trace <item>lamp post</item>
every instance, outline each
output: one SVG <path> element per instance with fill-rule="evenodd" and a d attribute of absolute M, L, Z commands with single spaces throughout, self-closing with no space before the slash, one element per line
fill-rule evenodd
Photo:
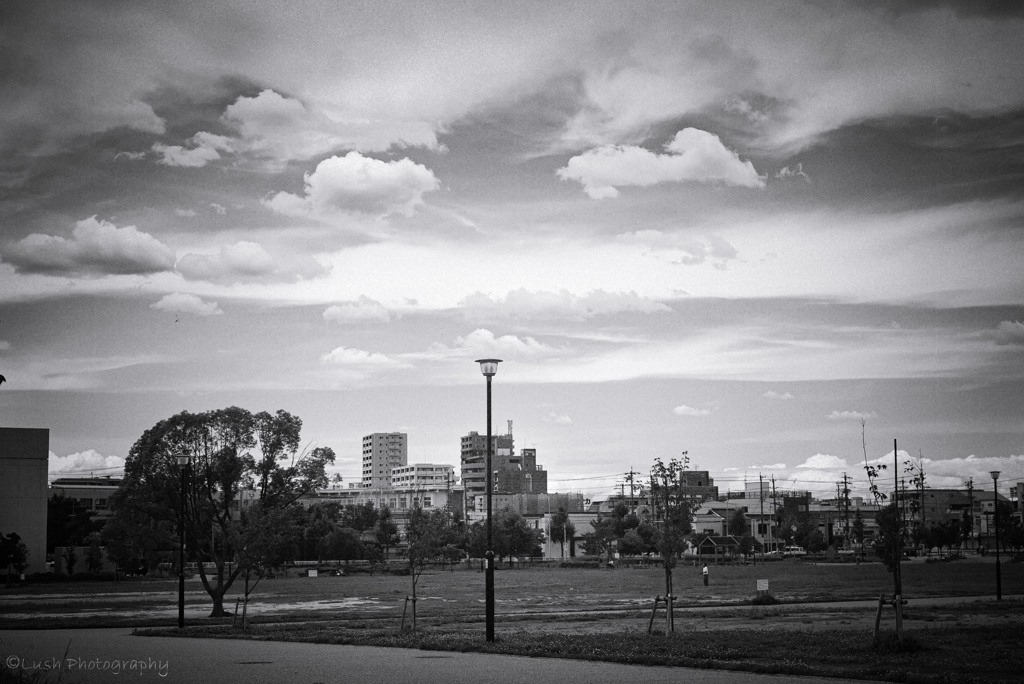
<path fill-rule="evenodd" d="M 180 473 L 179 538 L 179 576 L 178 599 L 178 629 L 184 628 L 184 586 L 185 572 L 184 568 L 185 556 L 185 511 L 186 489 L 186 477 L 190 459 L 188 453 L 178 453 L 175 457 Z"/>
<path fill-rule="evenodd" d="M 998 506 L 998 499 L 997 490 L 1000 471 L 991 471 L 990 474 L 993 479 L 994 486 L 993 499 L 994 508 L 993 509 L 993 515 L 995 522 L 995 537 L 996 559 L 996 594 L 997 600 L 1001 600 L 1001 570 L 999 546 L 999 529 Z"/>
<path fill-rule="evenodd" d="M 494 642 L 495 608 L 494 583 L 494 553 L 492 549 L 492 495 L 493 485 L 492 462 L 493 442 L 492 444 L 491 389 L 492 379 L 496 372 L 501 359 L 477 359 L 482 373 L 486 378 L 487 398 L 487 428 L 486 479 L 486 522 L 487 544 L 485 555 L 486 562 L 485 591 L 486 641 Z"/>

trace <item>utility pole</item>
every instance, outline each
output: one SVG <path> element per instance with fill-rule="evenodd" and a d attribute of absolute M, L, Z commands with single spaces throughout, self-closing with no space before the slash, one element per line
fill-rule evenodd
<path fill-rule="evenodd" d="M 974 522 L 973 499 L 973 478 L 969 478 L 967 485 L 969 504 L 968 512 L 969 510 L 968 531 L 968 540 L 973 539 L 974 535 Z"/>
<path fill-rule="evenodd" d="M 844 510 L 843 514 L 844 524 L 844 544 L 845 548 L 850 548 L 850 525 L 849 521 L 850 487 L 850 480 L 846 472 L 844 472 L 842 483 L 843 504 Z"/>
<path fill-rule="evenodd" d="M 759 490 L 760 508 L 759 533 L 761 540 L 762 561 L 764 561 L 764 552 L 765 541 L 764 534 L 761 530 L 761 526 L 765 525 L 764 514 L 764 481 L 763 474 L 759 474 Z M 766 529 L 770 531 L 770 523 Z"/>

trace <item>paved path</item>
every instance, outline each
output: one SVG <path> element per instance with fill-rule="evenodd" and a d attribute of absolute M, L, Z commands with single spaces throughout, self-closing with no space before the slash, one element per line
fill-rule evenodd
<path fill-rule="evenodd" d="M 127 629 L 0 631 L 0 669 L 29 671 L 60 665 L 64 672 L 61 683 L 166 682 L 236 684 L 329 684 L 346 682 L 477 684 L 497 682 L 504 684 L 593 684 L 597 682 L 622 682 L 710 684 L 779 684 L 792 681 L 810 684 L 831 681 L 819 678 L 763 675 L 700 669 L 633 666 L 568 660 L 356 646 L 161 637 L 134 637 Z M 58 682 L 56 673 L 43 681 Z"/>

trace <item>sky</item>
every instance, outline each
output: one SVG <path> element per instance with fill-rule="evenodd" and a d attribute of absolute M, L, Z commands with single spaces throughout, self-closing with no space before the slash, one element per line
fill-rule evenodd
<path fill-rule="evenodd" d="M 1024 8 L 1015 2 L 521 2 L 10 2 L 0 3 L 0 374 L 0 426 L 49 428 L 51 476 L 118 475 L 133 442 L 157 422 L 179 412 L 241 406 L 254 411 L 285 409 L 303 419 L 303 447 L 330 446 L 345 482 L 359 479 L 362 435 L 393 430 L 409 433 L 409 462 L 458 463 L 460 436 L 486 430 L 486 385 L 475 359 L 502 358 L 493 383 L 494 431 L 504 433 L 510 420 L 517 448 L 534 447 L 552 490 L 603 497 L 634 472 L 688 453 L 689 467 L 709 471 L 723 492 L 766 478 L 778 487 L 833 495 L 845 473 L 856 496 L 868 492 L 864 463 L 885 463 L 883 490 L 918 467 L 930 486 L 991 488 L 990 470 L 1001 470 L 1001 486 L 1024 480 Z"/>

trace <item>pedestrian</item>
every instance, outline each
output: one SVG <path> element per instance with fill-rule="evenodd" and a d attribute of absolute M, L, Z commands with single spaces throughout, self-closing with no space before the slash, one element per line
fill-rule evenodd
<path fill-rule="evenodd" d="M 709 578 L 709 569 L 706 563 L 704 563 L 702 571 L 704 586 L 708 586 Z"/>

